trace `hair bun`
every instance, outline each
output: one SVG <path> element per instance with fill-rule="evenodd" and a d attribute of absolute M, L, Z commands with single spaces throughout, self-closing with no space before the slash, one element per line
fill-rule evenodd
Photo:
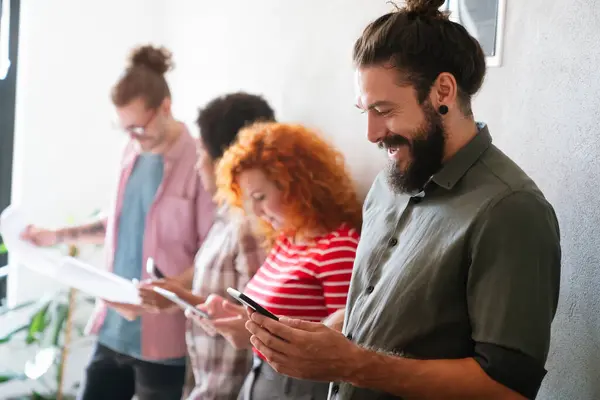
<path fill-rule="evenodd" d="M 130 67 L 145 67 L 161 75 L 173 68 L 172 55 L 170 51 L 163 47 L 154 47 L 150 45 L 147 45 L 134 49 L 130 57 Z"/>
<path fill-rule="evenodd" d="M 440 11 L 440 7 L 445 3 L 445 0 L 405 0 L 405 10 L 410 13 L 423 16 L 434 17 L 445 17 L 444 13 Z"/>

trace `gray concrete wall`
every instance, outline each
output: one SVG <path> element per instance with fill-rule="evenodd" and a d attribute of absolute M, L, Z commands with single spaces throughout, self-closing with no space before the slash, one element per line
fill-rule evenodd
<path fill-rule="evenodd" d="M 488 122 L 495 142 L 533 176 L 557 210 L 562 233 L 563 263 L 561 298 L 558 313 L 554 323 L 552 347 L 547 367 L 549 371 L 538 399 L 569 400 L 600 399 L 600 188 L 598 181 L 600 174 L 600 4 L 593 0 L 508 0 L 504 48 L 504 61 L 502 67 L 489 69 L 485 86 L 475 102 L 475 111 L 478 118 Z"/>

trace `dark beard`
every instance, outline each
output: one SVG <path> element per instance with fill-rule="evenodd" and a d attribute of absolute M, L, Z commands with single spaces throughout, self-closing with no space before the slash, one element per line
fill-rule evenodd
<path fill-rule="evenodd" d="M 441 169 L 445 144 L 445 133 L 440 116 L 436 112 L 428 101 L 423 105 L 423 109 L 425 116 L 425 123 L 423 127 L 419 128 L 411 143 L 401 136 L 397 135 L 392 136 L 383 140 L 382 143 L 385 147 L 402 144 L 406 144 L 410 146 L 411 160 L 406 170 L 401 172 L 396 162 L 392 160 L 388 165 L 388 181 L 394 191 L 398 193 L 417 193 L 421 191 L 429 179 L 437 172 Z"/>

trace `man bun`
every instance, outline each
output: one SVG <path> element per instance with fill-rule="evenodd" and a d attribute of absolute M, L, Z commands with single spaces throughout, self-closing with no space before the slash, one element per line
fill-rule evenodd
<path fill-rule="evenodd" d="M 134 49 L 130 57 L 130 68 L 139 67 L 143 67 L 153 71 L 160 75 L 164 74 L 168 71 L 173 68 L 172 55 L 170 51 L 163 47 L 154 47 L 150 45 L 146 45 Z"/>
<path fill-rule="evenodd" d="M 440 7 L 445 3 L 445 0 L 406 0 L 404 8 L 409 13 L 415 15 L 429 17 L 442 18 L 446 18 L 446 14 L 440 11 Z"/>

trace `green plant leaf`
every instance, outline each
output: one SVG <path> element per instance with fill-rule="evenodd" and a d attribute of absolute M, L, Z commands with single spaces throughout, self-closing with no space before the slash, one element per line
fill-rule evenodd
<path fill-rule="evenodd" d="M 4 254 L 8 252 L 8 250 L 5 244 L 4 243 L 0 243 L 0 254 Z"/>
<path fill-rule="evenodd" d="M 51 345 L 55 347 L 59 347 L 59 342 L 60 336 L 62 332 L 68 317 L 69 309 L 68 304 L 62 303 L 58 303 L 54 311 L 52 320 L 50 324 L 51 325 L 50 330 Z"/>
<path fill-rule="evenodd" d="M 23 380 L 24 378 L 25 377 L 21 374 L 11 373 L 0 373 L 0 384 L 16 380 Z"/>
<path fill-rule="evenodd" d="M 51 302 L 52 301 L 48 301 L 41 309 L 32 316 L 29 326 L 28 334 L 25 340 L 26 344 L 31 344 L 37 341 L 48 325 L 48 312 Z"/>
<path fill-rule="evenodd" d="M 55 400 L 56 398 L 55 396 L 49 397 L 42 395 L 39 393 L 35 391 L 32 392 L 31 399 L 34 400 Z"/>

